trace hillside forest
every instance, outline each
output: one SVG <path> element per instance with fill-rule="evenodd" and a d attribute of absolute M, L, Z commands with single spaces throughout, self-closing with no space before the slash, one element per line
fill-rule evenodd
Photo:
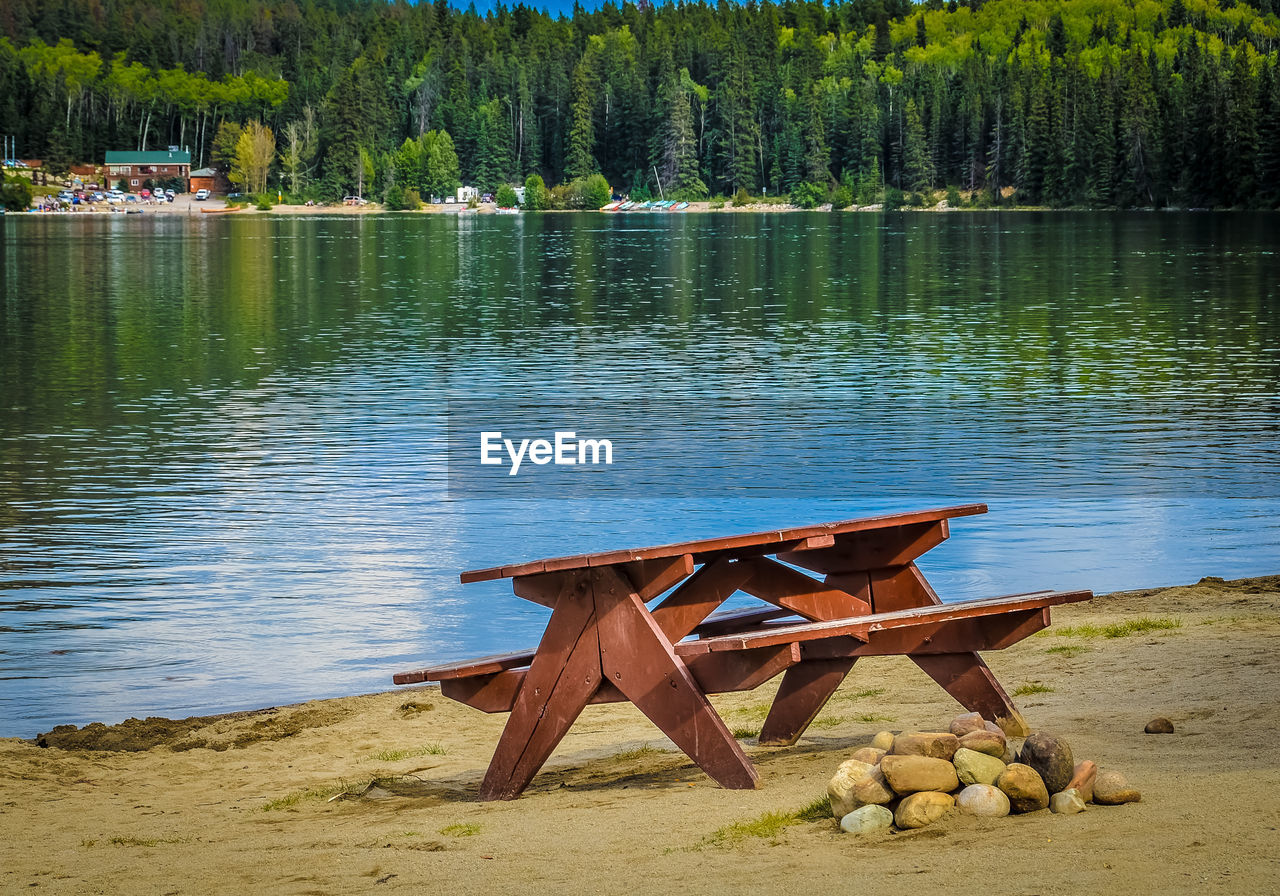
<path fill-rule="evenodd" d="M 465 182 L 494 192 L 503 184 L 549 185 L 530 202 L 595 201 L 587 181 L 633 197 L 788 196 L 800 204 L 922 200 L 944 189 L 968 202 L 1075 207 L 1277 207 L 1280 196 L 1280 0 L 926 0 L 788 0 L 784 2 L 623 4 L 557 17 L 519 4 L 483 14 L 423 0 L 5 0 L 0 14 L 0 132 L 13 138 L 20 157 L 40 158 L 55 171 L 74 163 L 101 163 L 107 150 L 189 148 L 195 168 L 220 165 L 245 186 L 323 200 L 358 192 L 376 198 L 442 194 Z"/>

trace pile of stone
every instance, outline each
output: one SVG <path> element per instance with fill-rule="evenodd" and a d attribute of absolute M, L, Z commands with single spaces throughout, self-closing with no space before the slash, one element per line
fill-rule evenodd
<path fill-rule="evenodd" d="M 1046 809 L 1058 814 L 1074 814 L 1085 810 L 1086 804 L 1117 805 L 1142 799 L 1118 772 L 1101 770 L 1091 761 L 1076 762 L 1066 740 L 1044 732 L 1034 733 L 1019 743 L 1007 738 L 1000 728 L 974 712 L 956 717 L 948 732 L 921 732 L 894 734 L 884 731 L 842 763 L 827 787 L 832 810 L 846 833 L 867 833 L 891 828 L 910 829 L 925 827 L 954 810 L 978 816 L 997 817 Z"/>

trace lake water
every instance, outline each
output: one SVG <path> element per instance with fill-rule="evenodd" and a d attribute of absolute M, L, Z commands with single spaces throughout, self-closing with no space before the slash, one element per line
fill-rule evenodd
<path fill-rule="evenodd" d="M 459 586 L 459 571 L 507 562 L 974 501 L 989 503 L 989 515 L 964 518 L 920 564 L 945 600 L 1047 588 L 1123 589 L 1280 572 L 1280 217 L 1238 214 L 795 214 L 763 215 L 384 216 L 355 218 L 5 217 L 0 229 L 0 735 L 31 736 L 58 723 L 214 712 L 386 689 L 403 667 L 535 644 L 547 612 L 512 596 L 508 581 Z M 613 441 L 612 467 L 479 466 L 480 432 L 533 439 L 562 429 Z"/>

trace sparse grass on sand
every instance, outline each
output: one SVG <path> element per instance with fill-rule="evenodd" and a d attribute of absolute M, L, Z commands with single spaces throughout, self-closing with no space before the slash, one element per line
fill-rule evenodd
<path fill-rule="evenodd" d="M 788 811 L 770 811 L 750 820 L 732 823 L 714 831 L 700 842 L 695 848 L 718 847 L 730 847 L 751 839 L 775 840 L 789 826 L 826 820 L 832 817 L 829 797 L 825 794 L 800 809 Z"/>
<path fill-rule="evenodd" d="M 1119 638 L 1156 631 L 1166 631 L 1181 628 L 1182 622 L 1179 618 L 1143 616 L 1139 618 L 1114 623 L 1102 624 L 1087 623 L 1074 626 L 1065 626 L 1043 630 L 1035 636 L 1052 636 L 1089 639 L 1102 637 L 1109 638 Z"/>

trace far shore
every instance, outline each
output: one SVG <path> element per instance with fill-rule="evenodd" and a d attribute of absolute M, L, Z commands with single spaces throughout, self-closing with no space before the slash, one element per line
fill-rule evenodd
<path fill-rule="evenodd" d="M 128 209 L 140 210 L 143 215 L 184 216 L 254 215 L 303 216 L 429 215 L 497 214 L 497 207 L 491 203 L 472 208 L 460 203 L 424 204 L 421 209 L 392 211 L 373 201 L 365 205 L 325 204 L 275 204 L 268 212 L 251 206 L 236 208 L 217 198 L 197 202 L 192 194 L 181 194 L 171 203 L 129 205 Z M 520 214 L 569 214 L 598 213 L 612 215 L 678 215 L 692 213 L 738 214 L 743 213 L 790 213 L 807 211 L 832 212 L 830 204 L 809 209 L 783 203 L 751 203 L 737 207 L 730 202 L 697 201 L 680 211 L 654 211 L 602 212 L 595 210 L 551 209 Z M 1045 212 L 1052 211 L 1121 211 L 1114 209 L 1053 209 L 1043 206 L 949 207 L 943 202 L 933 206 L 901 206 L 897 211 L 919 213 Z M 76 206 L 71 211 L 11 213 L 43 217 L 79 218 L 115 217 L 123 214 L 124 206 Z M 881 205 L 855 206 L 836 211 L 840 213 L 880 214 L 884 211 Z M 1139 209 L 1138 211 L 1192 211 L 1188 209 Z"/>
<path fill-rule="evenodd" d="M 1042 811 L 993 820 L 950 813 L 926 829 L 859 839 L 840 833 L 834 818 L 798 818 L 797 811 L 820 800 L 837 765 L 881 730 L 942 730 L 961 709 L 904 656 L 861 660 L 800 742 L 791 747 L 760 747 L 753 738 L 777 683 L 713 700 L 762 775 L 759 790 L 731 791 L 719 788 L 632 707 L 589 706 L 522 798 L 501 804 L 476 802 L 478 786 L 505 721 L 447 700 L 432 686 L 176 722 L 156 719 L 54 731 L 42 740 L 0 739 L 0 890 L 17 893 L 416 893 L 445 889 L 463 896 L 548 890 L 567 894 L 856 892 L 879 896 L 975 889 L 1048 894 L 1145 892 L 1251 894 L 1280 891 L 1271 796 L 1280 786 L 1280 575 L 1097 596 L 1092 602 L 1055 608 L 1049 630 L 985 657 L 1034 728 L 1066 737 L 1076 758 L 1122 772 L 1142 801 L 1065 816 Z M 1143 726 L 1157 715 L 1173 721 L 1174 734 L 1146 735 Z"/>

